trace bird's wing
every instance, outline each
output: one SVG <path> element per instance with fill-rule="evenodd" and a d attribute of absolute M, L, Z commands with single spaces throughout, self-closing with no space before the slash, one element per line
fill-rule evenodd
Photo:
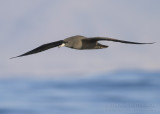
<path fill-rule="evenodd" d="M 152 44 L 156 42 L 150 43 L 144 43 L 134 42 L 122 40 L 114 39 L 115 38 L 102 37 L 91 37 L 93 38 L 88 38 L 83 40 L 87 40 L 91 42 L 94 41 L 92 42 L 103 40 L 110 41 L 123 43 L 134 44 Z"/>
<path fill-rule="evenodd" d="M 65 42 L 63 40 L 59 40 L 61 41 L 58 41 L 50 43 L 45 44 L 38 47 L 30 51 L 18 56 L 10 58 L 11 59 L 15 58 L 29 55 L 41 52 L 49 49 L 52 48 L 59 46 Z"/>

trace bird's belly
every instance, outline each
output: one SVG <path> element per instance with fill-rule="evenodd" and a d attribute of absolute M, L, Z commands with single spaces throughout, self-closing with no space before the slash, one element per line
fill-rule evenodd
<path fill-rule="evenodd" d="M 94 43 L 83 42 L 81 50 L 82 49 L 95 49 L 96 43 L 92 42 Z"/>

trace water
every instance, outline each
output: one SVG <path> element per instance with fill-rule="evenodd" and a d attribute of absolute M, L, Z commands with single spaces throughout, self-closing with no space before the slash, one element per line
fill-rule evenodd
<path fill-rule="evenodd" d="M 20 78 L 0 79 L 0 114 L 67 114 L 98 114 L 96 113 L 103 114 L 107 113 L 112 114 L 160 114 L 160 73 L 155 73 L 133 72 L 121 72 L 117 73 L 97 76 L 68 78 L 54 79 L 33 79 L 27 78 L 29 79 Z"/>

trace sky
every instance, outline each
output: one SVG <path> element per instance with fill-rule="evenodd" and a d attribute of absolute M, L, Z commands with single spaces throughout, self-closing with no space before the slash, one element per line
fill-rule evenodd
<path fill-rule="evenodd" d="M 53 76 L 66 76 L 71 75 L 80 76 L 95 75 L 119 71 L 122 70 L 140 70 L 150 72 L 155 72 L 160 70 L 160 52 L 159 54 L 160 46 L 159 44 L 160 40 L 160 36 L 159 32 L 160 28 L 160 0 L 0 0 L 0 50 L 1 54 L 0 61 L 0 77 L 31 76 L 36 77 Z M 8 58 L 19 55 L 31 50 L 43 44 L 56 41 L 61 40 L 74 35 L 82 35 L 88 37 L 93 37 L 97 36 L 106 37 L 111 37 L 123 40 L 142 42 L 156 42 L 156 44 L 150 45 L 131 45 L 104 41 L 100 43 L 110 46 L 106 49 L 96 50 L 75 50 L 64 47 L 51 49 L 41 53 L 24 57 L 13 59 Z"/>

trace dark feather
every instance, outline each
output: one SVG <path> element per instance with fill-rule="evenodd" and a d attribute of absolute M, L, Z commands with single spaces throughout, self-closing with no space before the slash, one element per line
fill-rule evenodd
<path fill-rule="evenodd" d="M 122 40 L 114 39 L 115 38 L 102 37 L 92 37 L 94 38 L 89 38 L 84 40 L 88 40 L 92 42 L 93 41 L 98 41 L 103 40 L 110 41 L 123 43 L 134 44 L 154 44 L 156 42 L 150 43 L 144 43 L 134 42 Z"/>
<path fill-rule="evenodd" d="M 30 51 L 18 56 L 10 58 L 11 59 L 15 58 L 29 55 L 38 53 L 49 49 L 52 48 L 56 47 L 60 45 L 65 41 L 61 40 L 59 41 L 58 41 L 50 43 L 45 44 L 38 47 Z"/>

